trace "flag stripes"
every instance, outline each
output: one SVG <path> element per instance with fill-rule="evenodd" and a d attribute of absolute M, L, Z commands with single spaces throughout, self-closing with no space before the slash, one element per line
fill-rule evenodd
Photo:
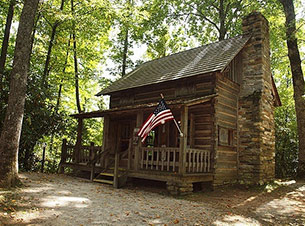
<path fill-rule="evenodd" d="M 165 99 L 162 99 L 156 108 L 153 113 L 151 113 L 147 119 L 143 124 L 141 128 L 138 133 L 138 137 L 139 135 L 142 139 L 142 142 L 144 142 L 150 131 L 156 127 L 161 124 L 163 124 L 167 121 L 174 119 L 173 115 L 171 111 L 167 106 L 164 100 Z"/>

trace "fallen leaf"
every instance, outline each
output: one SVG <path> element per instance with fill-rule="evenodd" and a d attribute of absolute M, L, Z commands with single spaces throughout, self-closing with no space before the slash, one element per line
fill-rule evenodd
<path fill-rule="evenodd" d="M 176 218 L 173 222 L 174 224 L 178 224 L 179 222 L 178 218 L 177 220 Z"/>

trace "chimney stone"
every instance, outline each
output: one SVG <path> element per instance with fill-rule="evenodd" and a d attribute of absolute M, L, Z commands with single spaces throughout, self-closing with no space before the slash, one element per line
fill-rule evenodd
<path fill-rule="evenodd" d="M 242 54 L 243 58 L 243 69 L 240 94 L 239 99 L 238 127 L 239 131 L 239 167 L 238 171 L 241 182 L 248 184 L 253 184 L 262 183 L 273 179 L 275 174 L 275 141 L 274 118 L 274 107 L 273 100 L 270 61 L 269 27 L 268 22 L 264 16 L 258 12 L 253 12 L 244 18 L 242 23 L 243 35 L 250 35 L 250 39 L 243 50 Z"/>

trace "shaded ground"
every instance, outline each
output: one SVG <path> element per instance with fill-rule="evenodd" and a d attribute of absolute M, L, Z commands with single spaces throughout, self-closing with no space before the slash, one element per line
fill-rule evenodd
<path fill-rule="evenodd" d="M 172 197 L 164 194 L 164 190 L 131 187 L 116 190 L 107 185 L 92 183 L 87 180 L 61 175 L 52 175 L 32 173 L 26 173 L 21 175 L 24 187 L 12 191 L 0 190 L 0 225 L 100 225 L 235 225 L 305 225 L 305 181 L 299 182 L 292 181 L 279 183 L 267 186 L 264 190 L 262 187 L 250 190 L 232 187 L 224 188 L 214 191 L 197 192 L 185 197 Z"/>

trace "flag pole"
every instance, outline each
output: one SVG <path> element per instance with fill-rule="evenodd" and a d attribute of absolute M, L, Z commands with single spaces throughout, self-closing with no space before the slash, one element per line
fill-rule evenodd
<path fill-rule="evenodd" d="M 180 137 L 183 137 L 183 134 L 180 128 L 179 127 L 179 126 L 175 118 L 173 118 L 173 120 L 180 134 Z M 160 93 L 161 98 L 164 99 L 164 97 L 162 93 Z"/>

